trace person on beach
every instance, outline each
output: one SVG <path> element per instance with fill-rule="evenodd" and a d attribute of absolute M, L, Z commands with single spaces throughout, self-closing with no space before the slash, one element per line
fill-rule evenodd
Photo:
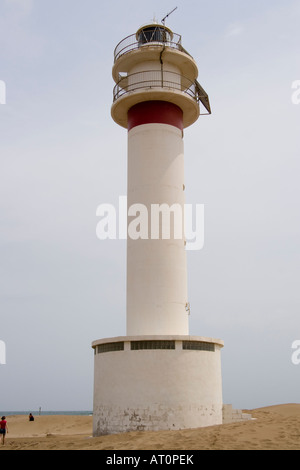
<path fill-rule="evenodd" d="M 36 421 L 35 420 L 33 415 L 32 414 L 31 412 L 29 416 L 29 421 L 32 422 Z"/>
<path fill-rule="evenodd" d="M 8 432 L 8 428 L 6 418 L 4 415 L 1 419 L 0 424 L 0 437 L 2 434 L 2 443 L 4 446 L 5 442 L 5 439 L 6 435 Z"/>

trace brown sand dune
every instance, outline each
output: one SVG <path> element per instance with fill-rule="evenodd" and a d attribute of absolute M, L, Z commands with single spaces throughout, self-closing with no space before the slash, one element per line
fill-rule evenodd
<path fill-rule="evenodd" d="M 259 450 L 300 450 L 300 404 L 289 404 L 263 408 L 249 411 L 255 420 L 233 424 L 192 430 L 153 432 L 137 432 L 96 438 L 92 438 L 92 418 L 83 416 L 47 416 L 37 417 L 35 423 L 29 423 L 27 417 L 21 416 L 8 417 L 9 432 L 5 447 L 0 446 L 0 450 L 122 450 Z"/>

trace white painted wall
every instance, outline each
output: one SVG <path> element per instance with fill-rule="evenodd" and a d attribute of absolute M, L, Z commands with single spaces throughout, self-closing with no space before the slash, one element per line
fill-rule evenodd
<path fill-rule="evenodd" d="M 128 73 L 128 87 L 127 91 L 135 90 L 138 85 L 140 91 L 143 87 L 147 90 L 151 87 L 157 87 L 161 85 L 165 87 L 169 86 L 176 89 L 181 90 L 181 73 L 179 67 L 178 67 L 170 62 L 163 62 L 163 69 L 161 69 L 161 64 L 159 60 L 153 60 L 149 61 L 144 61 L 140 63 L 136 63 Z"/>
<path fill-rule="evenodd" d="M 133 240 L 128 236 L 127 253 L 127 335 L 189 335 L 189 321 L 185 306 L 188 301 L 187 286 L 187 272 L 183 217 L 182 222 L 177 218 L 182 236 L 179 240 L 175 239 L 171 230 L 171 240 L 151 240 L 151 224 L 149 224 L 148 240 Z M 183 216 L 185 203 L 184 186 L 184 153 L 182 135 L 181 131 L 173 126 L 161 124 L 149 124 L 136 127 L 129 132 L 128 143 L 128 207 L 137 204 L 143 204 L 151 215 L 151 204 L 166 204 L 170 207 L 174 204 L 179 204 Z M 129 223 L 135 218 L 129 218 Z"/>

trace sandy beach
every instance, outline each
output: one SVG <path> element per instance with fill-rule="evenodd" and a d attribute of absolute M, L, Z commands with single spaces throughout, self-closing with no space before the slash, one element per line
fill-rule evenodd
<path fill-rule="evenodd" d="M 244 411 L 252 414 L 254 420 L 245 422 L 192 430 L 153 432 L 136 432 L 119 435 L 106 436 L 98 438 L 92 438 L 92 417 L 84 416 L 46 416 L 36 417 L 35 422 L 30 423 L 27 416 L 8 416 L 9 433 L 4 447 L 0 446 L 0 451 L 11 450 L 183 450 L 300 450 L 300 404 L 288 404 Z"/>

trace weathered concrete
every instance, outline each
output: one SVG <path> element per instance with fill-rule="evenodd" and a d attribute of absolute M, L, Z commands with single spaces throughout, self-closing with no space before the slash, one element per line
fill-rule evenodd
<path fill-rule="evenodd" d="M 251 414 L 243 413 L 243 410 L 233 409 L 232 405 L 223 405 L 223 424 L 229 424 L 244 421 L 248 421 L 252 419 L 252 415 Z"/>
<path fill-rule="evenodd" d="M 182 348 L 183 340 L 192 341 L 194 337 L 148 337 L 126 337 L 117 339 L 124 342 L 124 351 L 119 351 L 95 354 L 94 424 L 94 436 L 100 435 L 143 430 L 147 431 L 168 430 L 203 427 L 222 423 L 222 386 L 220 350 L 223 342 L 211 339 L 197 338 L 214 346 L 215 351 L 186 350 Z M 146 338 L 153 341 L 162 340 L 175 340 L 175 350 L 130 350 L 130 342 L 140 340 L 144 342 Z M 97 345 L 104 344 L 103 340 L 93 344 L 97 352 Z"/>

